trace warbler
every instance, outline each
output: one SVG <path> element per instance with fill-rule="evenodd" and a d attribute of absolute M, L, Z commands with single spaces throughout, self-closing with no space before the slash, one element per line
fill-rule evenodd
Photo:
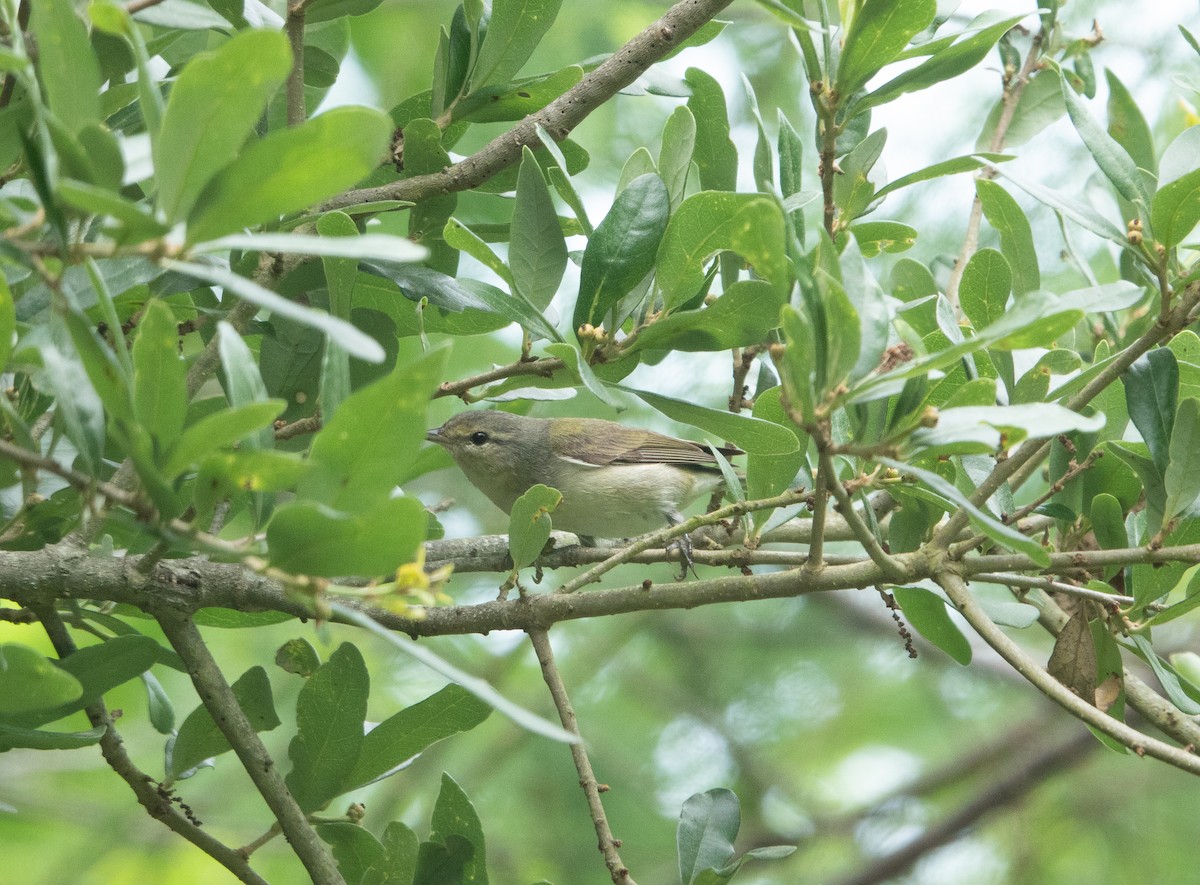
<path fill-rule="evenodd" d="M 723 477 L 710 447 L 606 420 L 578 418 L 537 419 L 496 411 L 461 412 L 440 427 L 427 432 L 426 439 L 445 448 L 472 483 L 506 513 L 525 491 L 539 483 L 557 489 L 564 497 L 551 516 L 554 527 L 578 535 L 585 544 L 594 538 L 629 538 L 682 522 L 682 508 L 723 485 Z M 735 447 L 718 447 L 725 458 L 744 454 Z"/>

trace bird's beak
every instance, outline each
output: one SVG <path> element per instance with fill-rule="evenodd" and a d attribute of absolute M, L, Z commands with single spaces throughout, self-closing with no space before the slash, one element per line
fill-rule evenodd
<path fill-rule="evenodd" d="M 431 442 L 439 444 L 444 444 L 444 440 L 441 435 L 441 427 L 435 428 L 426 431 L 425 436 L 425 440 Z"/>

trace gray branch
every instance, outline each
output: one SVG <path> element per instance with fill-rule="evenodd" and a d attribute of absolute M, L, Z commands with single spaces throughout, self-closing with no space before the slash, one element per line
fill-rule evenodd
<path fill-rule="evenodd" d="M 654 64 L 730 4 L 733 0 L 682 0 L 557 99 L 501 135 L 474 154 L 441 172 L 416 176 L 381 186 L 348 191 L 330 200 L 322 207 L 323 211 L 369 202 L 388 200 L 422 201 L 434 196 L 465 191 L 476 187 L 519 161 L 524 146 L 536 147 L 540 144 L 536 131 L 539 125 L 545 128 L 555 140 L 561 141 L 592 112 L 632 83 Z"/>

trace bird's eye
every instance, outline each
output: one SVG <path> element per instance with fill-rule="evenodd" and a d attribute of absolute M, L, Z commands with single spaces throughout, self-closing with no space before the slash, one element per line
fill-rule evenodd
<path fill-rule="evenodd" d="M 488 442 L 489 436 L 486 432 L 478 431 L 471 435 L 470 440 L 474 445 L 481 446 Z"/>

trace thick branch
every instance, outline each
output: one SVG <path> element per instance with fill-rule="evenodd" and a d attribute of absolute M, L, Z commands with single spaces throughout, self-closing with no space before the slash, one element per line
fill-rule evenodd
<path fill-rule="evenodd" d="M 664 15 L 582 79 L 572 88 L 538 112 L 529 116 L 471 156 L 438 173 L 417 176 L 377 187 L 348 191 L 326 202 L 323 211 L 378 200 L 405 200 L 418 202 L 434 196 L 472 189 L 519 161 L 523 145 L 535 148 L 540 145 L 535 128 L 541 124 L 555 140 L 562 140 L 592 112 L 632 83 L 650 67 L 730 4 L 733 0 L 682 0 L 671 7 Z"/>
<path fill-rule="evenodd" d="M 189 614 L 162 604 L 150 607 L 169 641 L 184 662 L 198 694 L 278 821 L 291 846 L 316 884 L 346 885 L 332 857 L 309 823 L 288 789 L 281 774 L 245 715 Z"/>
<path fill-rule="evenodd" d="M 581 739 L 569 746 L 579 778 L 579 784 L 584 790 L 595 830 L 599 841 L 598 845 L 613 882 L 617 885 L 636 885 L 618 852 L 619 841 L 614 838 L 606 816 L 600 796 L 602 786 L 597 781 L 587 754 L 575 713 L 556 665 L 548 635 L 545 630 L 529 630 L 528 634 L 538 659 L 543 675 L 564 729 Z"/>

